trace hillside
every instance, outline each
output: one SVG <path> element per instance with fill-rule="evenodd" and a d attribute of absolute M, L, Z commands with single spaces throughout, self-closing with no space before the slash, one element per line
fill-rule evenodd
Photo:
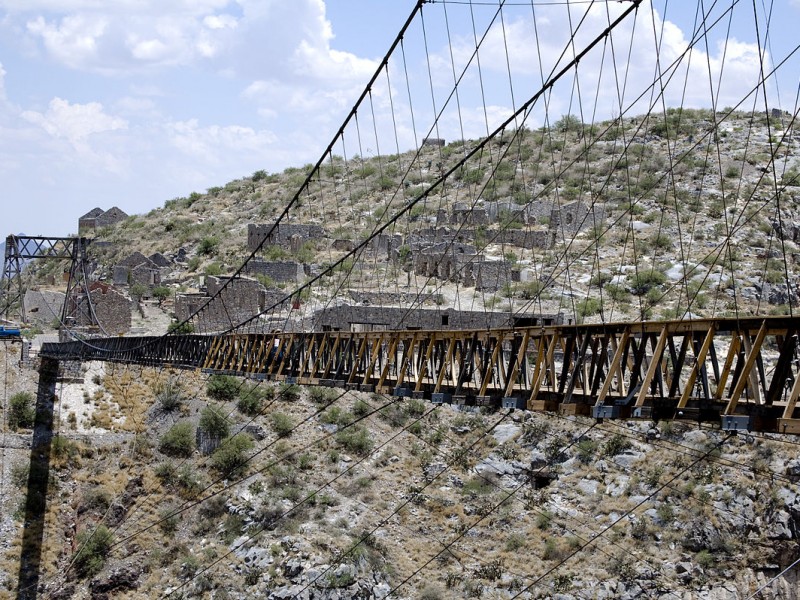
<path fill-rule="evenodd" d="M 449 406 L 333 388 L 312 388 L 189 372 L 94 363 L 83 366 L 77 382 L 59 384 L 40 589 L 49 598 L 385 598 L 598 598 L 799 598 L 797 568 L 776 577 L 800 557 L 800 461 L 796 439 L 769 434 L 730 435 L 706 424 L 605 421 L 551 414 Z M 645 117 L 587 125 L 568 115 L 548 129 L 510 131 L 459 163 L 481 139 L 422 146 L 418 152 L 365 158 L 329 156 L 297 200 L 283 225 L 321 227 L 268 242 L 254 253 L 263 264 L 295 264 L 291 276 L 280 282 L 267 271 L 245 274 L 275 299 L 308 282 L 300 308 L 270 307 L 255 326 L 304 326 L 315 312 L 338 304 L 552 314 L 588 321 L 738 314 L 785 314 L 796 300 L 800 180 L 791 116 L 682 110 L 650 123 Z M 92 279 L 135 301 L 126 334 L 164 333 L 193 298 L 223 284 L 249 254 L 248 225 L 272 223 L 307 178 L 308 166 L 273 174 L 261 172 L 91 232 Z M 3 346 L 6 421 L 4 425 L 0 587 L 15 594 L 30 455 L 28 421 L 37 372 L 19 365 L 19 345 Z M 165 256 L 157 282 L 139 283 L 133 254 Z M 41 260 L 31 271 L 39 291 L 64 290 L 53 278 L 58 267 Z M 372 230 L 385 226 L 383 242 L 358 248 Z M 217 323 L 198 317 L 191 321 L 196 331 L 212 330 Z M 29 334 L 52 331 L 52 317 L 29 329 Z"/>
<path fill-rule="evenodd" d="M 676 317 L 684 314 L 709 315 L 785 313 L 797 281 L 789 266 L 796 261 L 798 177 L 797 143 L 788 114 L 779 118 L 735 113 L 717 116 L 706 110 L 670 110 L 665 120 L 651 121 L 642 117 L 586 126 L 573 117 L 564 117 L 550 129 L 515 131 L 491 142 L 440 182 L 440 178 L 481 140 L 424 146 L 417 152 L 363 159 L 331 156 L 311 178 L 309 186 L 299 194 L 283 223 L 320 226 L 324 235 L 264 245 L 255 256 L 268 264 L 294 262 L 304 266 L 305 275 L 281 282 L 265 274 L 255 274 L 267 288 L 289 291 L 336 262 L 377 227 L 385 227 L 390 252 L 379 253 L 368 246 L 351 259 L 359 268 L 340 271 L 336 285 L 312 285 L 304 315 L 347 298 L 346 291 L 380 290 L 396 294 L 441 293 L 443 305 L 482 310 L 532 310 L 592 321 Z M 248 224 L 272 223 L 301 186 L 312 166 L 271 174 L 262 171 L 219 187 L 167 201 L 163 207 L 89 234 L 106 243 L 93 248 L 99 267 L 95 276 L 111 280 L 113 267 L 133 252 L 159 253 L 177 260 L 164 278 L 173 291 L 196 291 L 202 275 L 224 276 L 234 272 L 248 255 Z M 477 261 L 494 268 L 491 284 L 474 282 Z M 441 256 L 466 250 L 470 257 L 444 269 Z M 408 202 L 414 206 L 390 221 Z"/>

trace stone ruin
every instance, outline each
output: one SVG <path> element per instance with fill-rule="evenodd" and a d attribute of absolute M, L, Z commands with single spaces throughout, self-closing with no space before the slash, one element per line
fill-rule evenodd
<path fill-rule="evenodd" d="M 531 202 L 525 205 L 519 205 L 507 199 L 507 201 L 483 202 L 473 207 L 465 203 L 456 203 L 451 211 L 440 210 L 437 215 L 437 225 L 442 226 L 452 225 L 461 227 L 490 225 L 494 223 L 513 222 L 527 227 L 540 226 L 545 230 L 573 235 L 578 232 L 591 228 L 606 221 L 605 207 L 601 205 L 591 205 L 579 200 L 561 205 L 554 201 L 543 200 Z M 554 235 L 541 234 L 531 236 L 531 242 L 545 244 L 537 247 L 548 248 Z M 512 231 L 519 231 L 507 227 L 500 235 L 503 236 Z M 525 233 L 531 233 L 537 230 L 531 230 Z"/>
<path fill-rule="evenodd" d="M 76 320 L 69 325 L 79 328 L 90 328 L 95 324 L 89 315 L 93 313 L 102 331 L 112 335 L 121 335 L 129 332 L 131 328 L 131 302 L 125 295 L 105 282 L 94 282 L 89 285 L 88 293 L 77 288 L 70 299 L 69 314 L 78 315 Z M 59 326 L 66 298 L 63 292 L 40 290 L 28 290 L 25 295 L 26 318 L 30 323 L 42 326 Z"/>
<path fill-rule="evenodd" d="M 178 322 L 184 321 L 206 304 L 196 318 L 196 326 L 200 332 L 227 330 L 257 315 L 278 301 L 274 297 L 278 295 L 284 296 L 283 292 L 269 292 L 257 281 L 244 277 L 231 278 L 229 285 L 223 289 L 223 285 L 230 279 L 208 276 L 204 292 L 177 295 L 175 302 L 175 314 Z M 210 298 L 219 292 L 221 294 L 206 305 Z"/>
<path fill-rule="evenodd" d="M 443 138 L 427 137 L 423 139 L 422 144 L 423 146 L 444 147 L 447 141 Z"/>
<path fill-rule="evenodd" d="M 324 229 L 318 225 L 287 223 L 281 223 L 277 225 L 271 224 L 248 224 L 248 250 L 252 252 L 256 251 L 262 243 L 276 245 L 286 249 L 296 249 L 307 241 L 315 241 L 327 237 Z"/>
<path fill-rule="evenodd" d="M 354 306 L 345 304 L 338 306 L 326 308 L 316 312 L 313 318 L 314 331 L 357 331 L 418 329 L 427 330 L 445 330 L 450 329 L 461 330 L 499 328 L 506 328 L 541 325 L 546 326 L 562 324 L 565 317 L 561 314 L 515 313 L 511 314 L 487 311 L 462 311 L 451 308 L 432 309 L 388 307 Z"/>
<path fill-rule="evenodd" d="M 44 290 L 29 290 L 25 292 L 24 301 L 26 318 L 29 323 L 44 326 L 49 326 L 60 320 L 62 314 L 65 297 L 63 292 Z"/>
<path fill-rule="evenodd" d="M 78 231 L 93 230 L 120 222 L 128 218 L 127 213 L 116 207 L 106 210 L 96 207 L 78 219 Z"/>
<path fill-rule="evenodd" d="M 427 293 L 415 294 L 408 292 L 401 292 L 397 293 L 389 292 L 371 292 L 360 290 L 349 290 L 348 293 L 350 297 L 356 304 L 368 306 L 380 306 L 397 304 L 401 305 L 405 304 L 420 303 L 431 303 L 439 305 L 443 303 L 444 299 L 441 294 Z"/>
<path fill-rule="evenodd" d="M 65 301 L 69 303 L 66 313 L 72 315 L 68 324 L 72 329 L 84 329 L 86 333 L 100 333 L 104 335 L 122 335 L 131 331 L 131 302 L 124 294 L 105 282 L 95 281 L 89 285 L 88 291 L 78 289 Z"/>
<path fill-rule="evenodd" d="M 262 275 L 268 277 L 277 283 L 301 283 L 307 274 L 302 264 L 295 261 L 266 261 L 259 259 L 252 259 L 246 264 L 245 272 L 250 275 Z"/>
<path fill-rule="evenodd" d="M 162 284 L 162 275 L 169 272 L 173 265 L 172 261 L 159 252 L 147 257 L 139 252 L 134 252 L 115 265 L 112 271 L 112 282 L 118 286 L 127 286 L 140 285 L 145 287 L 148 293 L 155 287 Z"/>

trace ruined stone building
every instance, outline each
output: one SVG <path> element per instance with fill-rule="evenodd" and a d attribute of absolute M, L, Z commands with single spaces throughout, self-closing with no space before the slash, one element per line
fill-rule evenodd
<path fill-rule="evenodd" d="M 186 320 L 199 309 L 207 304 L 197 316 L 197 328 L 202 332 L 226 330 L 262 312 L 267 306 L 268 297 L 266 289 L 259 282 L 249 278 L 241 277 L 230 280 L 230 284 L 222 289 L 228 278 L 223 278 L 208 276 L 206 280 L 206 290 L 200 293 L 176 295 L 175 304 L 175 316 L 179 322 Z M 220 291 L 220 294 L 208 304 L 209 299 Z"/>
<path fill-rule="evenodd" d="M 266 244 L 276 245 L 286 249 L 296 250 L 304 243 L 308 241 L 317 241 L 326 237 L 326 232 L 320 225 L 314 225 L 287 223 L 281 223 L 277 225 L 271 224 L 248 224 L 248 250 L 252 252 L 257 250 L 262 242 Z"/>
<path fill-rule="evenodd" d="M 27 322 L 34 324 L 49 326 L 57 322 L 61 318 L 65 298 L 65 294 L 62 292 L 43 290 L 35 290 L 31 289 L 26 291 L 24 298 L 24 302 Z"/>
<path fill-rule="evenodd" d="M 505 243 L 512 243 L 508 237 L 512 233 L 529 244 L 545 244 L 541 246 L 520 246 L 547 248 L 555 233 L 573 234 L 593 227 L 605 221 L 605 208 L 601 205 L 592 205 L 582 201 L 571 202 L 563 205 L 554 200 L 537 200 L 524 205 L 519 205 L 509 200 L 495 202 L 489 201 L 479 203 L 474 206 L 464 203 L 456 203 L 451 211 L 440 210 L 437 216 L 437 224 L 462 227 L 469 226 L 483 226 L 497 223 L 504 224 L 514 223 L 517 227 L 524 226 L 524 230 L 507 227 L 500 232 L 498 236 L 506 238 Z M 495 235 L 487 232 L 491 238 Z"/>
<path fill-rule="evenodd" d="M 416 330 L 442 330 L 453 329 L 460 330 L 521 327 L 542 325 L 546 326 L 562 324 L 565 317 L 561 314 L 509 313 L 474 311 L 461 311 L 451 308 L 432 309 L 416 308 L 411 309 L 388 307 L 354 306 L 345 304 L 317 311 L 313 318 L 314 330 L 331 331 Z"/>
<path fill-rule="evenodd" d="M 142 285 L 149 290 L 161 284 L 162 269 L 169 270 L 172 262 L 162 255 L 157 253 L 148 258 L 139 252 L 135 252 L 114 265 L 112 280 L 115 285 L 122 286 Z M 159 263 L 166 264 L 162 267 Z"/>
<path fill-rule="evenodd" d="M 88 230 L 93 230 L 120 222 L 126 219 L 129 215 L 116 206 L 106 210 L 96 207 L 78 219 L 78 232 L 84 232 Z"/>
<path fill-rule="evenodd" d="M 81 327 L 90 327 L 97 323 L 101 333 L 111 335 L 123 335 L 131 330 L 131 302 L 125 295 L 108 284 L 103 282 L 94 282 L 89 285 L 88 293 L 80 289 L 66 301 L 70 303 L 68 310 L 69 314 L 76 315 L 74 323 L 69 323 L 70 326 Z"/>
<path fill-rule="evenodd" d="M 246 266 L 246 273 L 252 275 L 262 275 L 268 277 L 277 283 L 300 283 L 304 280 L 306 273 L 302 264 L 296 261 L 266 261 L 259 259 L 251 259 Z"/>

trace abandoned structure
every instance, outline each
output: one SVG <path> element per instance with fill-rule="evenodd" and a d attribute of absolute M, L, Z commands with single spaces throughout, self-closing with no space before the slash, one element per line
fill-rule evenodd
<path fill-rule="evenodd" d="M 288 249 L 299 247 L 305 242 L 319 240 L 326 237 L 326 232 L 321 226 L 304 224 L 284 223 L 278 224 L 248 224 L 248 250 L 252 252 L 257 250 L 262 243 L 276 245 Z"/>
<path fill-rule="evenodd" d="M 479 329 L 524 327 L 541 325 L 546 326 L 564 324 L 564 314 L 507 313 L 475 311 L 460 311 L 452 308 L 434 309 L 415 308 L 411 309 L 386 307 L 354 306 L 344 304 L 318 311 L 313 318 L 314 330 L 331 331 L 372 331 L 406 329 L 413 330 Z"/>
<path fill-rule="evenodd" d="M 83 232 L 89 230 L 95 230 L 99 228 L 117 223 L 125 219 L 129 216 L 119 208 L 115 206 L 110 209 L 106 210 L 96 207 L 78 219 L 78 231 Z"/>
<path fill-rule="evenodd" d="M 131 330 L 131 302 L 126 296 L 107 283 L 96 281 L 89 285 L 88 291 L 79 291 L 66 300 L 70 305 L 67 313 L 75 315 L 75 322 L 68 324 L 79 328 L 83 327 L 90 328 L 96 325 L 104 335 L 123 335 Z"/>
<path fill-rule="evenodd" d="M 267 292 L 263 285 L 253 279 L 241 277 L 230 280 L 229 285 L 223 289 L 223 286 L 229 278 L 206 277 L 206 292 L 176 295 L 175 314 L 178 321 L 183 321 L 203 307 L 195 319 L 200 332 L 217 331 L 224 331 L 260 313 L 267 305 Z M 209 303 L 209 299 L 219 292 L 219 296 Z"/>
<path fill-rule="evenodd" d="M 168 270 L 172 263 L 159 252 L 147 257 L 139 252 L 134 252 L 114 266 L 112 278 L 114 285 L 123 286 L 143 285 L 149 292 L 154 287 L 161 284 L 162 269 Z"/>
<path fill-rule="evenodd" d="M 306 275 L 304 267 L 301 263 L 294 261 L 266 261 L 258 259 L 254 259 L 248 262 L 245 272 L 251 275 L 262 275 L 268 277 L 276 283 L 301 283 Z"/>
<path fill-rule="evenodd" d="M 27 321 L 33 324 L 44 325 L 48 326 L 59 320 L 62 314 L 65 297 L 63 292 L 43 290 L 29 290 L 25 292 L 24 301 Z"/>
<path fill-rule="evenodd" d="M 437 225 L 474 226 L 490 225 L 494 223 L 527 227 L 540 226 L 542 230 L 550 230 L 548 234 L 531 237 L 543 244 L 549 244 L 553 233 L 573 234 L 593 227 L 603 222 L 606 218 L 604 206 L 591 204 L 581 201 L 576 201 L 561 205 L 554 200 L 541 200 L 522 205 L 507 200 L 494 202 L 488 201 L 473 206 L 463 203 L 456 203 L 451 211 L 441 210 L 437 213 Z M 511 227 L 506 227 L 502 234 L 519 231 Z M 523 246 L 548 248 L 550 246 Z M 531 230 L 524 233 L 532 233 L 538 230 Z"/>

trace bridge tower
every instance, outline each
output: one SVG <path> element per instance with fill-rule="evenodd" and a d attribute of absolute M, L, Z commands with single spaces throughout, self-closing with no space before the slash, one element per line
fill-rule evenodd
<path fill-rule="evenodd" d="M 3 274 L 0 283 L 0 317 L 7 319 L 17 319 L 24 323 L 27 317 L 24 303 L 25 287 L 23 279 L 25 266 L 29 260 L 58 260 L 70 262 L 67 283 L 65 300 L 60 317 L 62 323 L 70 323 L 79 322 L 96 324 L 96 320 L 88 303 L 77 302 L 75 297 L 79 290 L 86 287 L 88 279 L 87 252 L 91 239 L 84 237 L 50 237 L 9 235 L 6 239 Z"/>

